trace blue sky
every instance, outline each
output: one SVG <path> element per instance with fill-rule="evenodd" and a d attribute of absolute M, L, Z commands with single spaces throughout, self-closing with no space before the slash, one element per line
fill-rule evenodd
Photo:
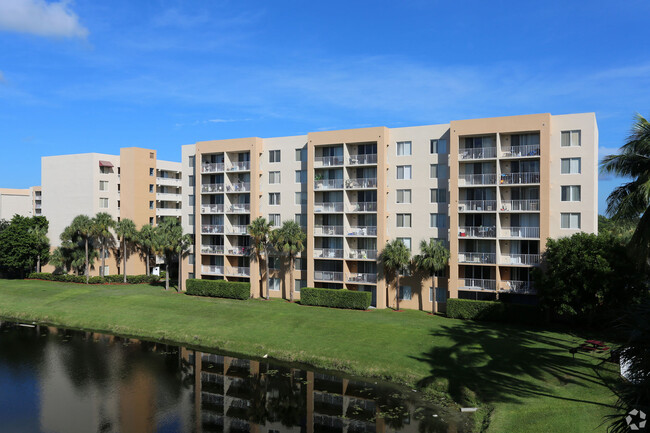
<path fill-rule="evenodd" d="M 555 114 L 596 111 L 600 134 L 600 155 L 615 152 L 627 136 L 634 113 L 650 116 L 650 53 L 646 41 L 650 4 L 647 0 L 574 2 L 470 1 L 335 1 L 319 2 L 277 1 L 89 1 L 0 0 L 0 187 L 22 188 L 40 183 L 40 156 L 84 152 L 118 153 L 120 147 L 138 146 L 158 149 L 160 158 L 180 161 L 180 145 L 202 140 L 252 136 L 266 137 L 303 134 L 309 131 L 383 125 L 390 127 L 443 123 L 456 119 L 547 112 Z M 600 212 L 604 210 L 606 196 L 621 179 L 600 178 Z"/>

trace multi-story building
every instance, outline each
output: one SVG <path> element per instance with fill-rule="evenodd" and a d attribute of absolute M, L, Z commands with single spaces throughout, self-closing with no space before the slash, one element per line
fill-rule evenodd
<path fill-rule="evenodd" d="M 259 264 L 250 257 L 250 241 L 245 227 L 260 215 L 278 226 L 285 220 L 297 220 L 307 231 L 307 247 L 295 269 L 297 297 L 302 286 L 371 291 L 374 307 L 393 307 L 398 295 L 402 307 L 429 310 L 435 301 L 443 308 L 447 297 L 490 299 L 504 293 L 532 295 L 530 271 L 539 261 L 547 239 L 565 236 L 580 231 L 597 233 L 597 159 L 598 135 L 594 113 L 553 116 L 546 114 L 454 121 L 447 124 L 398 128 L 383 127 L 309 133 L 303 136 L 206 141 L 183 147 L 183 169 L 186 173 L 183 191 L 185 230 L 195 233 L 195 249 L 185 268 L 185 277 L 250 281 L 254 295 L 261 296 Z M 384 279 L 377 257 L 387 240 L 400 239 L 417 255 L 420 242 L 433 238 L 441 241 L 451 249 L 448 278 L 434 279 L 427 275 L 404 273 L 399 291 Z M 270 258 L 270 296 L 287 297 L 290 278 L 282 258 Z"/>
<path fill-rule="evenodd" d="M 35 186 L 27 189 L 18 189 L 0 188 L 0 219 L 10 220 L 14 215 L 18 215 L 28 217 L 42 215 L 42 195 L 40 186 Z"/>

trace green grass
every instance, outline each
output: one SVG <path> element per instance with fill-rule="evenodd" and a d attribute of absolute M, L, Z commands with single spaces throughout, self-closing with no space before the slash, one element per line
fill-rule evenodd
<path fill-rule="evenodd" d="M 357 311 L 302 306 L 279 300 L 250 300 L 244 301 L 193 297 L 146 285 L 124 285 L 94 286 L 38 281 L 0 280 L 0 316 L 16 319 L 40 321 L 63 326 L 112 332 L 118 334 L 212 348 L 252 357 L 268 356 L 285 361 L 299 361 L 319 367 L 336 369 L 358 375 L 381 377 L 421 389 L 434 399 L 447 404 L 481 405 L 479 416 L 489 414 L 488 432 L 582 432 L 605 431 L 601 423 L 603 416 L 612 413 L 615 399 L 606 385 L 617 379 L 617 365 L 602 362 L 602 355 L 579 353 L 574 360 L 568 350 L 594 335 L 575 334 L 563 329 L 550 330 L 521 326 L 463 321 L 433 316 L 417 311 L 394 312 L 389 310 Z"/>

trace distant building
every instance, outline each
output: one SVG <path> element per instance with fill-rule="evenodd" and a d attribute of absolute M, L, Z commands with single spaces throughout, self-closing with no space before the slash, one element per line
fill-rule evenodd
<path fill-rule="evenodd" d="M 10 220 L 15 214 L 27 217 L 38 216 L 42 215 L 42 199 L 40 186 L 35 186 L 27 189 L 16 189 L 0 188 L 0 219 Z"/>

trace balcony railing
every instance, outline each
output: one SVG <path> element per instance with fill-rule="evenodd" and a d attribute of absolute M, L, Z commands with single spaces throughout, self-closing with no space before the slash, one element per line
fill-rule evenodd
<path fill-rule="evenodd" d="M 345 185 L 346 189 L 358 189 L 377 188 L 377 178 L 357 178 L 355 179 L 350 179 L 346 180 Z"/>
<path fill-rule="evenodd" d="M 170 186 L 181 187 L 182 185 L 182 180 L 178 178 L 157 177 L 157 184 L 159 185 L 166 186 Z"/>
<path fill-rule="evenodd" d="M 344 161 L 344 156 L 321 156 L 319 157 L 315 157 L 314 161 L 316 166 L 323 166 L 321 167 L 330 166 L 338 166 L 343 165 Z"/>
<path fill-rule="evenodd" d="M 487 174 L 467 174 L 459 175 L 459 180 L 462 185 L 495 185 L 497 181 L 497 177 L 496 173 L 489 173 Z"/>
<path fill-rule="evenodd" d="M 507 265 L 536 265 L 540 263 L 541 258 L 541 254 L 502 254 L 500 264 Z"/>
<path fill-rule="evenodd" d="M 377 236 L 377 226 L 356 226 L 354 227 L 350 227 L 348 231 L 347 236 L 362 236 L 360 237 L 369 236 Z"/>
<path fill-rule="evenodd" d="M 224 226 L 222 225 L 202 225 L 201 228 L 201 233 L 204 234 L 223 234 L 224 232 Z"/>
<path fill-rule="evenodd" d="M 518 280 L 502 280 L 500 290 L 506 292 L 510 293 L 525 294 L 536 294 L 536 291 L 530 282 Z"/>
<path fill-rule="evenodd" d="M 343 202 L 330 202 L 326 203 L 315 203 L 314 208 L 314 212 L 326 213 L 329 212 L 343 212 Z"/>
<path fill-rule="evenodd" d="M 534 145 L 510 146 L 503 146 L 501 153 L 502 157 L 535 157 L 540 155 L 540 144 L 532 144 Z"/>
<path fill-rule="evenodd" d="M 518 238 L 540 238 L 540 227 L 502 227 L 501 232 L 501 237 Z"/>
<path fill-rule="evenodd" d="M 174 201 L 179 202 L 183 199 L 181 194 L 169 193 L 156 193 L 156 199 L 159 201 Z"/>
<path fill-rule="evenodd" d="M 348 208 L 348 212 L 376 212 L 377 210 L 377 203 L 375 202 L 351 202 Z"/>
<path fill-rule="evenodd" d="M 349 165 L 362 165 L 377 164 L 377 154 L 358 154 L 356 155 L 349 155 Z"/>
<path fill-rule="evenodd" d="M 540 172 L 517 172 L 515 173 L 505 173 L 501 174 L 500 180 L 500 184 L 531 184 L 540 183 Z"/>
<path fill-rule="evenodd" d="M 496 254 L 494 253 L 469 252 L 459 253 L 459 263 L 473 263 L 492 264 L 496 264 Z"/>
<path fill-rule="evenodd" d="M 224 205 L 222 204 L 211 204 L 207 205 L 202 205 L 201 208 L 201 213 L 204 214 L 210 214 L 223 213 L 224 211 Z"/>
<path fill-rule="evenodd" d="M 244 246 L 234 246 L 230 247 L 226 250 L 228 255 L 249 255 L 250 253 L 250 247 Z"/>
<path fill-rule="evenodd" d="M 223 254 L 224 252 L 224 246 L 222 245 L 202 245 L 201 248 L 201 253 L 204 254 Z"/>
<path fill-rule="evenodd" d="M 377 273 L 352 273 L 347 276 L 347 282 L 353 283 L 370 284 L 377 284 Z"/>
<path fill-rule="evenodd" d="M 343 179 L 321 179 L 314 181 L 314 189 L 318 190 L 331 189 L 343 189 Z"/>
<path fill-rule="evenodd" d="M 348 254 L 349 259 L 372 260 L 377 260 L 377 249 L 351 249 Z"/>
<path fill-rule="evenodd" d="M 233 225 L 228 228 L 228 234 L 244 235 L 248 234 L 246 225 Z"/>
<path fill-rule="evenodd" d="M 201 192 L 204 193 L 216 193 L 223 192 L 224 190 L 224 185 L 223 183 L 220 183 L 216 184 L 202 184 L 201 187 Z"/>
<path fill-rule="evenodd" d="M 343 226 L 326 226 L 318 225 L 314 227 L 314 236 L 342 236 L 344 230 Z"/>
<path fill-rule="evenodd" d="M 226 186 L 227 193 L 228 192 L 250 192 L 250 182 L 236 182 L 234 183 Z"/>
<path fill-rule="evenodd" d="M 229 206 L 228 205 L 227 212 L 230 213 L 249 213 L 250 211 L 250 204 L 248 203 L 245 203 L 241 204 L 233 204 Z"/>
<path fill-rule="evenodd" d="M 239 276 L 250 276 L 250 268 L 248 267 L 233 267 L 229 269 L 228 275 Z"/>
<path fill-rule="evenodd" d="M 540 203 L 539 199 L 527 199 L 525 200 L 505 200 L 501 202 L 501 206 L 500 210 L 503 211 L 521 212 L 522 211 L 533 211 L 535 212 L 540 210 Z"/>
<path fill-rule="evenodd" d="M 324 281 L 343 281 L 343 272 L 321 271 L 315 271 L 314 274 L 314 278 L 315 280 Z"/>
<path fill-rule="evenodd" d="M 201 167 L 201 173 L 214 173 L 223 172 L 224 170 L 224 163 L 203 163 Z"/>
<path fill-rule="evenodd" d="M 496 291 L 496 280 L 490 279 L 474 279 L 467 278 L 463 279 L 462 288 L 470 289 L 475 290 L 483 290 Z"/>
<path fill-rule="evenodd" d="M 201 269 L 203 274 L 222 275 L 224 274 L 224 267 L 222 266 L 205 266 L 205 265 L 201 267 Z"/>
<path fill-rule="evenodd" d="M 315 248 L 314 251 L 314 258 L 343 258 L 343 249 L 320 248 Z"/>
<path fill-rule="evenodd" d="M 156 215 L 159 216 L 181 216 L 182 209 L 178 208 L 156 208 Z"/>
<path fill-rule="evenodd" d="M 459 202 L 459 212 L 475 212 L 496 211 L 497 205 L 495 200 L 463 200 Z"/>
<path fill-rule="evenodd" d="M 469 237 L 488 238 L 492 238 L 496 237 L 496 226 L 460 226 L 459 229 L 459 237 Z"/>
<path fill-rule="evenodd" d="M 481 159 L 496 158 L 496 147 L 486 147 L 482 148 L 463 148 L 459 149 L 459 160 L 466 160 Z"/>
<path fill-rule="evenodd" d="M 243 161 L 239 162 L 234 162 L 229 165 L 227 169 L 227 171 L 249 171 L 250 169 L 250 161 Z"/>

